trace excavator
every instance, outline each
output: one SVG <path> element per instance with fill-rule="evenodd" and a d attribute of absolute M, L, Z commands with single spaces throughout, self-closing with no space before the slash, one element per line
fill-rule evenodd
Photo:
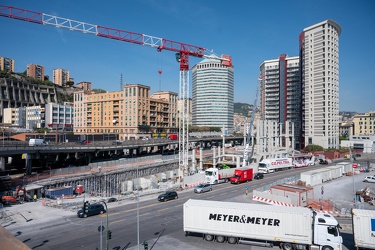
<path fill-rule="evenodd" d="M 5 204 L 6 205 L 14 204 L 18 203 L 22 203 L 27 200 L 27 195 L 26 190 L 23 186 L 19 185 L 18 185 L 15 191 L 9 191 L 7 195 L 3 195 L 1 198 L 1 203 Z"/>

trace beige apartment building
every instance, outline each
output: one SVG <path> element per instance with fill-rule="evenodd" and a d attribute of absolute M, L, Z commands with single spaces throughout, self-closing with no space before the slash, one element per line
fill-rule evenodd
<path fill-rule="evenodd" d="M 14 60 L 9 58 L 1 57 L 0 58 L 0 71 L 7 71 L 14 72 Z"/>
<path fill-rule="evenodd" d="M 31 77 L 37 80 L 44 81 L 44 66 L 42 66 L 34 64 L 31 64 L 27 65 L 27 76 L 30 77 Z"/>
<path fill-rule="evenodd" d="M 68 81 L 70 81 L 70 72 L 71 71 L 67 70 L 61 68 L 60 68 L 53 70 L 53 81 L 55 85 L 61 86 L 65 86 Z"/>
<path fill-rule="evenodd" d="M 171 92 L 156 92 L 151 96 L 149 86 L 138 84 L 128 84 L 124 86 L 123 91 L 103 93 L 97 93 L 87 90 L 77 89 L 74 94 L 74 108 L 75 112 L 74 123 L 74 134 L 118 134 L 120 140 L 138 139 L 144 137 L 149 137 L 154 134 L 166 134 L 178 131 L 177 120 L 177 105 L 178 97 L 177 93 Z"/>
<path fill-rule="evenodd" d="M 374 135 L 375 133 L 375 111 L 373 111 L 363 114 L 358 114 L 353 117 L 354 129 L 354 134 L 355 136 L 364 135 Z"/>

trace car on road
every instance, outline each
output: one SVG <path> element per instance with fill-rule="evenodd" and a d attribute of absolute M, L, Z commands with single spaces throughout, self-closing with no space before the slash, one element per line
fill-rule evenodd
<path fill-rule="evenodd" d="M 212 185 L 207 183 L 203 183 L 205 184 L 200 184 L 194 188 L 194 192 L 197 193 L 201 193 L 205 192 L 212 191 Z"/>
<path fill-rule="evenodd" d="M 363 181 L 364 182 L 366 182 L 375 183 L 375 176 L 366 176 Z"/>
<path fill-rule="evenodd" d="M 167 201 L 173 199 L 178 199 L 178 195 L 176 191 L 167 191 L 163 193 L 158 196 L 158 201 Z"/>
<path fill-rule="evenodd" d="M 326 165 L 328 164 L 328 161 L 324 159 L 319 159 L 319 164 Z"/>
<path fill-rule="evenodd" d="M 91 143 L 89 140 L 83 140 L 79 143 L 82 145 L 87 145 Z"/>
<path fill-rule="evenodd" d="M 257 173 L 254 175 L 254 179 L 263 179 L 264 178 L 264 174 L 262 173 Z"/>
<path fill-rule="evenodd" d="M 86 213 L 84 213 L 84 209 L 83 208 L 79 210 L 78 209 L 77 216 L 81 218 L 85 218 L 89 216 L 101 214 L 106 213 L 106 211 L 103 205 L 98 203 L 94 204 L 89 204 L 88 208 L 88 212 Z"/>

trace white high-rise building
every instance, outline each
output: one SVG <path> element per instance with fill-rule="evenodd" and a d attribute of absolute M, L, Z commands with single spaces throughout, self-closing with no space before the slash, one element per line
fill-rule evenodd
<path fill-rule="evenodd" d="M 339 36 L 341 32 L 341 28 L 339 24 L 331 20 L 326 20 L 318 23 L 304 29 L 299 38 L 300 44 L 301 71 L 303 107 L 302 108 L 302 125 L 304 141 L 304 146 L 313 144 L 322 146 L 324 148 L 339 148 Z"/>
<path fill-rule="evenodd" d="M 234 129 L 234 67 L 230 65 L 230 67 L 223 65 L 219 59 L 213 59 L 211 58 L 202 60 L 201 62 L 193 66 L 192 71 L 192 126 L 211 127 L 216 127 L 223 128 L 229 134 L 233 133 Z"/>

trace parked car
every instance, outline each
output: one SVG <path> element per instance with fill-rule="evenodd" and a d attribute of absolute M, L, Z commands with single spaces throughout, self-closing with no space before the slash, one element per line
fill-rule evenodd
<path fill-rule="evenodd" d="M 356 152 L 355 157 L 361 157 L 361 154 L 357 153 Z"/>
<path fill-rule="evenodd" d="M 257 173 L 254 175 L 254 179 L 263 179 L 264 178 L 264 174 L 262 173 Z"/>
<path fill-rule="evenodd" d="M 82 145 L 87 145 L 91 143 L 89 140 L 84 140 L 79 143 Z"/>
<path fill-rule="evenodd" d="M 119 140 L 116 140 L 112 142 L 112 145 L 122 145 L 123 142 Z"/>
<path fill-rule="evenodd" d="M 118 200 L 114 197 L 112 197 L 107 200 L 108 203 L 115 202 Z"/>
<path fill-rule="evenodd" d="M 366 182 L 368 182 L 375 183 L 375 176 L 366 176 L 363 181 Z"/>
<path fill-rule="evenodd" d="M 88 212 L 86 213 L 85 214 L 83 208 L 79 210 L 78 209 L 77 216 L 81 218 L 85 218 L 89 216 L 100 214 L 106 213 L 106 211 L 103 205 L 98 203 L 94 204 L 90 204 L 88 208 Z"/>
<path fill-rule="evenodd" d="M 158 201 L 167 201 L 173 199 L 178 199 L 178 195 L 177 192 L 173 191 L 167 191 L 163 193 L 158 196 Z"/>
<path fill-rule="evenodd" d="M 322 164 L 327 165 L 328 163 L 328 161 L 324 159 L 319 159 L 319 164 Z"/>
<path fill-rule="evenodd" d="M 194 188 L 194 192 L 197 193 L 201 193 L 205 192 L 212 191 L 212 187 L 211 184 L 206 183 L 204 184 L 200 184 Z"/>

